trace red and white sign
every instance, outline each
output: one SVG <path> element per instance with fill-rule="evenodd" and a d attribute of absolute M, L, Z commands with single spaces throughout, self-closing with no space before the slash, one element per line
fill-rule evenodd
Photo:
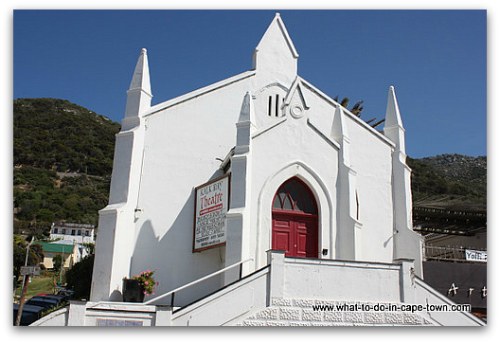
<path fill-rule="evenodd" d="M 230 173 L 220 178 L 211 181 L 195 188 L 195 209 L 194 224 L 193 253 L 226 244 L 226 213 L 229 208 L 230 182 Z"/>

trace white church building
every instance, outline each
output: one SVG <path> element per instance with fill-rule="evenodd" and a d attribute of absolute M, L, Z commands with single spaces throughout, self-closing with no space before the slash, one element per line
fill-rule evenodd
<path fill-rule="evenodd" d="M 33 325 L 104 326 L 259 326 L 294 325 L 338 326 L 369 325 L 480 326 L 485 324 L 466 310 L 451 310 L 453 302 L 426 284 L 422 277 L 421 237 L 412 230 L 411 170 L 406 163 L 405 132 L 394 88 L 389 86 L 383 134 L 378 131 L 297 74 L 299 56 L 280 16 L 276 14 L 254 51 L 252 68 L 238 75 L 153 106 L 147 52 L 144 48 L 139 57 L 128 92 L 125 116 L 116 141 L 109 205 L 100 212 L 91 297 L 87 302 L 72 302 L 68 307 L 41 319 Z M 140 303 L 123 302 L 123 279 L 152 269 L 158 285 L 155 292 Z M 450 310 L 434 311 L 427 305 L 447 306 Z M 425 307 L 410 312 L 411 305 Z"/>

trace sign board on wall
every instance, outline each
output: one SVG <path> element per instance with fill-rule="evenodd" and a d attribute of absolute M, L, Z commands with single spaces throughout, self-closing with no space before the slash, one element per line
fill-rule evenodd
<path fill-rule="evenodd" d="M 195 188 L 195 206 L 194 225 L 193 252 L 197 252 L 219 246 L 224 245 L 226 241 L 226 213 L 229 208 L 230 186 L 230 173 L 222 177 L 215 179 Z"/>
<path fill-rule="evenodd" d="M 465 252 L 466 257 L 465 255 L 467 261 L 486 262 L 487 262 L 487 252 L 485 251 L 474 250 L 466 249 Z"/>

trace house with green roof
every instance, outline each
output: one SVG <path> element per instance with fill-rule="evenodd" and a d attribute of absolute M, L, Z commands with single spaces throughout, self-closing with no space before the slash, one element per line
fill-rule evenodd
<path fill-rule="evenodd" d="M 44 259 L 42 264 L 48 269 L 54 268 L 53 258 L 58 255 L 62 256 L 63 266 L 65 268 L 72 268 L 73 264 L 77 262 L 77 244 L 62 244 L 55 242 L 44 242 L 40 241 L 35 243 L 43 247 Z"/>

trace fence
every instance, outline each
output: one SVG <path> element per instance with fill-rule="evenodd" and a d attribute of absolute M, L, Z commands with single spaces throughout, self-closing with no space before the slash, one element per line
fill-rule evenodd
<path fill-rule="evenodd" d="M 438 260 L 449 261 L 466 262 L 471 260 L 466 259 L 466 250 L 472 250 L 469 248 L 453 246 L 445 246 L 423 245 L 423 255 L 425 260 Z"/>

